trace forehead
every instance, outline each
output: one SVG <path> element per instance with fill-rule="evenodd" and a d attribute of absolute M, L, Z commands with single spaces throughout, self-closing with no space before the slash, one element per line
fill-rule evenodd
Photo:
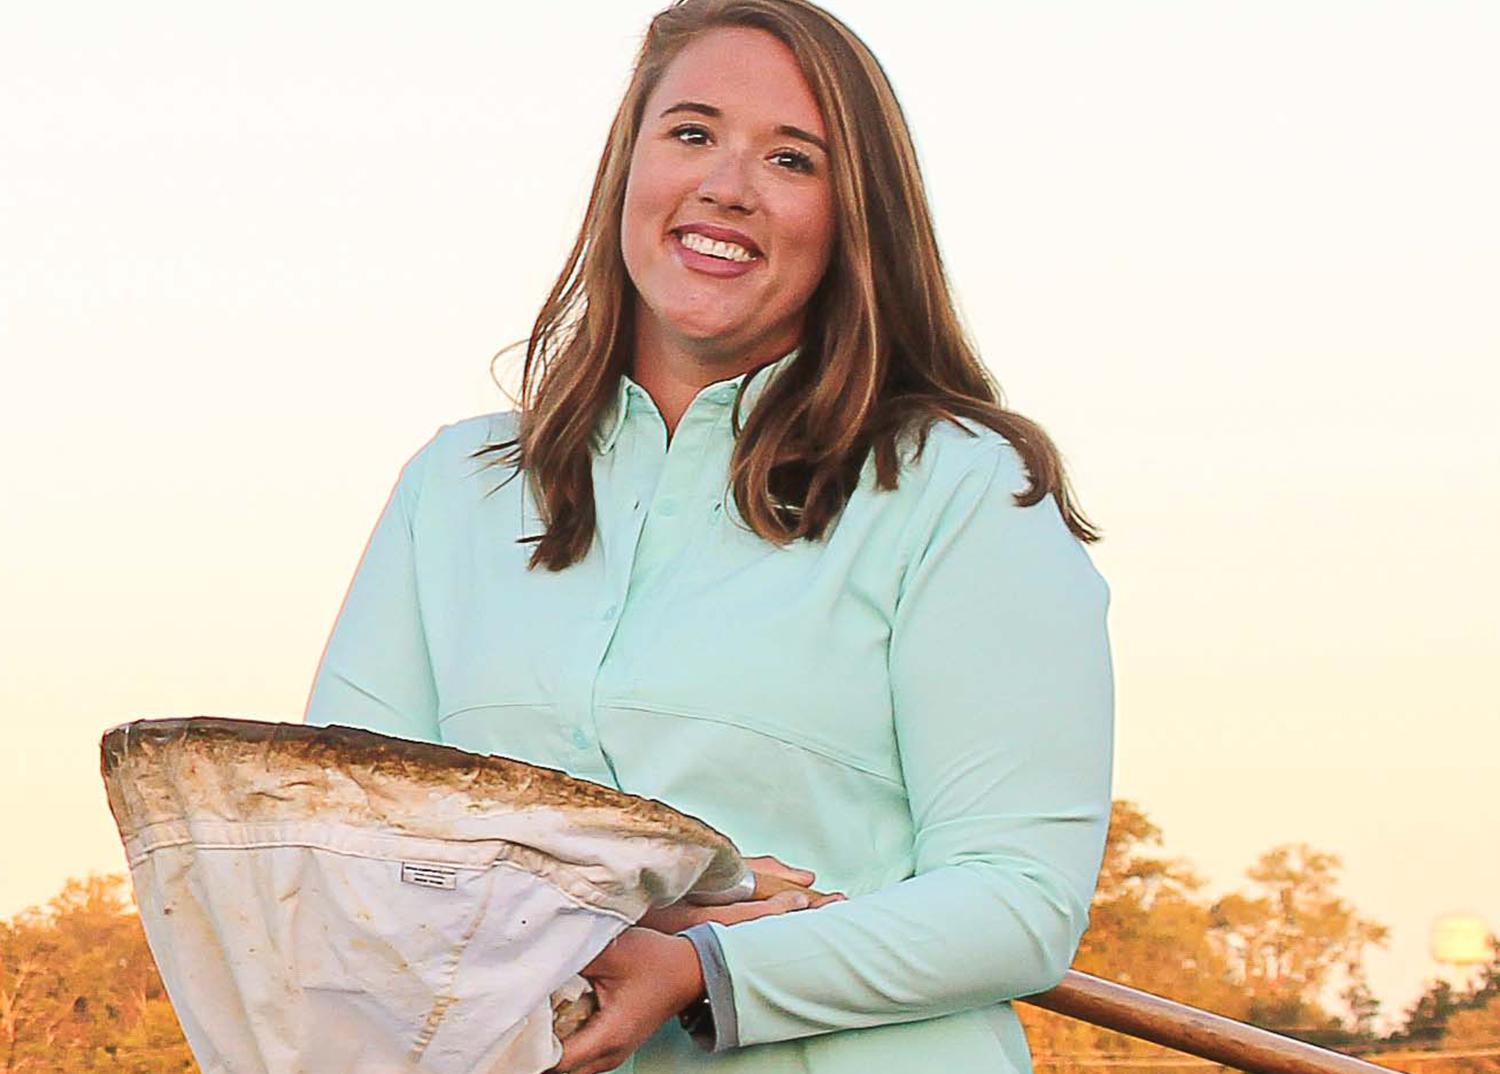
<path fill-rule="evenodd" d="M 763 121 L 771 125 L 788 124 L 825 136 L 818 104 L 791 49 L 771 33 L 753 28 L 728 27 L 708 31 L 691 40 L 671 61 L 645 105 L 648 120 L 679 101 L 694 101 L 721 109 L 728 120 Z"/>

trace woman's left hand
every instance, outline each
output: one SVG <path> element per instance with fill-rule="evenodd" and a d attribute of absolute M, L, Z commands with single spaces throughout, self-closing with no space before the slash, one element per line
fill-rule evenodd
<path fill-rule="evenodd" d="M 793 886 L 767 897 L 762 890 L 761 897 L 724 905 L 697 905 L 680 901 L 648 911 L 638 922 L 641 926 L 668 933 L 679 933 L 695 925 L 712 922 L 728 925 L 803 909 L 816 908 L 847 899 L 843 892 L 820 893 L 807 890 L 817 879 L 812 871 L 789 866 L 773 856 L 758 856 L 744 859 L 757 876 L 757 888 L 763 885 L 767 877 L 782 880 Z"/>
<path fill-rule="evenodd" d="M 554 1069 L 562 1074 L 598 1074 L 621 1065 L 660 1026 L 705 993 L 698 956 L 691 941 L 634 926 L 624 931 L 579 973 L 592 983 L 600 1007 L 581 1028 L 563 1042 L 563 1053 Z"/>

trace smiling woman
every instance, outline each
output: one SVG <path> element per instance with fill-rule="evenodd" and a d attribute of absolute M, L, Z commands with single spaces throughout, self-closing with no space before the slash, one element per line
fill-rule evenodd
<path fill-rule="evenodd" d="M 791 50 L 776 37 L 755 28 L 724 28 L 697 38 L 681 50 L 643 106 L 645 116 L 632 155 L 622 214 L 622 249 L 627 271 L 637 293 L 634 376 L 656 398 L 670 429 L 707 374 L 717 380 L 766 364 L 791 350 L 802 338 L 808 301 L 825 273 L 832 248 L 834 221 L 827 149 L 818 105 Z"/>
<path fill-rule="evenodd" d="M 1005 408 L 954 313 L 909 132 L 880 64 L 844 25 L 806 0 L 682 0 L 654 19 L 609 135 L 580 234 L 529 337 L 520 409 L 449 425 L 409 463 L 367 549 L 320 666 L 307 717 L 516 758 L 666 802 L 709 823 L 757 858 L 759 870 L 808 890 L 763 901 L 654 910 L 585 965 L 600 1011 L 558 1050 L 560 1071 L 595 1074 L 629 1061 L 642 1073 L 715 1068 L 748 1071 L 1025 1071 L 1030 1057 L 1009 1000 L 1049 988 L 1064 975 L 1085 925 L 1109 813 L 1113 691 L 1105 619 L 1108 591 L 1082 546 L 1097 535 L 1072 502 L 1057 453 L 1041 427 Z"/>

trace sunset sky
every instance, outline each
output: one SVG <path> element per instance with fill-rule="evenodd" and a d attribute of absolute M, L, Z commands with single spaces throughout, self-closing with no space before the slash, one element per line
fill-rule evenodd
<path fill-rule="evenodd" d="M 1393 934 L 1368 967 L 1389 1018 L 1434 974 L 1427 933 L 1437 915 L 1467 910 L 1500 927 L 1500 563 L 1500 433 L 1492 413 L 1500 386 L 1500 5 L 1478 2 L 947 0 L 831 2 L 885 62 L 915 131 L 961 310 L 1014 407 L 1044 423 L 1063 449 L 1084 508 L 1106 534 L 1090 552 L 1109 583 L 1118 693 L 1117 795 L 1138 802 L 1217 891 L 1230 890 L 1262 850 L 1300 840 L 1343 857 L 1345 896 Z M 0 610 L 1 918 L 53 895 L 67 876 L 124 867 L 96 769 L 100 732 L 135 717 L 209 714 L 296 720 L 353 567 L 400 466 L 442 423 L 508 406 L 488 375 L 491 354 L 524 335 L 571 239 L 637 39 L 656 3 L 598 0 L 568 4 L 37 4 L 0 7 Z"/>

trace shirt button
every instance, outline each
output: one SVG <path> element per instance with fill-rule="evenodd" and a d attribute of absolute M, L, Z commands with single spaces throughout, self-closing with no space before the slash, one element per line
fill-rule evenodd
<path fill-rule="evenodd" d="M 575 747 L 582 749 L 587 748 L 590 744 L 588 735 L 583 730 L 579 729 L 574 731 L 572 735 L 572 741 Z"/>
<path fill-rule="evenodd" d="M 678 507 L 678 503 L 675 499 L 669 498 L 663 500 L 658 506 L 657 513 L 664 517 L 671 517 L 677 514 Z"/>
<path fill-rule="evenodd" d="M 606 622 L 610 622 L 617 618 L 619 609 L 617 605 L 610 605 L 603 613 L 602 620 Z"/>

